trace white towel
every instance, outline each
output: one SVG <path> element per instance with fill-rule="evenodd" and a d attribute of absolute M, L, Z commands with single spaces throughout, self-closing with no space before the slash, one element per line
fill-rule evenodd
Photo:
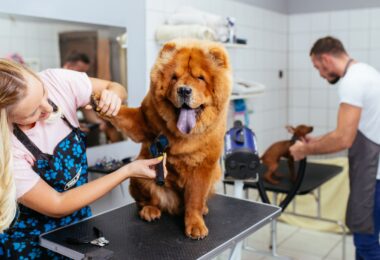
<path fill-rule="evenodd" d="M 158 42 L 163 42 L 171 40 L 177 38 L 193 38 L 205 40 L 214 40 L 216 39 L 214 31 L 208 27 L 199 25 L 162 25 L 157 28 L 155 37 Z"/>
<path fill-rule="evenodd" d="M 220 41 L 221 42 L 227 42 L 229 38 L 229 29 L 225 26 L 218 26 L 220 27 L 216 27 L 214 30 L 216 36 L 216 40 Z"/>
<path fill-rule="evenodd" d="M 214 40 L 225 42 L 228 40 L 229 31 L 228 28 L 228 22 L 226 18 L 221 16 L 210 13 L 205 12 L 189 6 L 184 6 L 177 9 L 175 13 L 171 15 L 167 18 L 166 23 L 170 25 L 197 25 L 206 26 L 213 30 L 215 36 Z"/>
<path fill-rule="evenodd" d="M 207 24 L 205 19 L 201 13 L 191 13 L 182 12 L 178 13 L 175 13 L 171 15 L 167 18 L 166 23 L 170 25 L 201 25 L 206 26 Z"/>
<path fill-rule="evenodd" d="M 189 6 L 182 6 L 184 7 L 179 7 L 173 15 L 169 16 L 167 20 L 167 24 L 177 25 L 182 24 L 194 24 L 205 25 L 210 27 L 227 26 L 228 23 L 226 18 L 218 15 L 206 12 L 200 10 Z"/>

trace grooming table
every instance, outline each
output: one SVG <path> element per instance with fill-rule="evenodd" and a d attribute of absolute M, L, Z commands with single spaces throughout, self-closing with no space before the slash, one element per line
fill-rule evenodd
<path fill-rule="evenodd" d="M 316 189 L 326 182 L 334 177 L 342 171 L 342 167 L 333 165 L 321 164 L 319 163 L 307 162 L 304 178 L 299 190 L 298 189 L 297 195 L 303 195 L 307 194 Z M 292 185 L 290 178 L 288 167 L 286 161 L 282 160 L 279 167 L 278 171 L 284 176 L 280 179 L 280 183 L 276 185 L 271 184 L 264 181 L 264 188 L 268 191 L 279 193 L 287 193 L 291 189 Z M 246 183 L 244 188 L 256 188 L 256 183 Z M 295 162 L 295 170 L 297 173 L 298 166 L 298 162 Z M 264 173 L 266 169 L 264 166 L 261 170 L 262 173 Z"/>
<path fill-rule="evenodd" d="M 281 209 L 275 206 L 233 198 L 222 195 L 215 195 L 208 201 L 209 214 L 204 218 L 210 234 L 203 240 L 192 240 L 184 235 L 184 218 L 180 216 L 175 217 L 164 213 L 159 220 L 149 223 L 139 219 L 137 208 L 135 203 L 94 216 L 72 225 L 40 235 L 40 244 L 44 247 L 74 259 L 85 259 L 96 255 L 96 250 L 102 249 L 112 251 L 114 259 L 209 259 L 221 253 L 228 248 L 234 248 L 236 244 L 281 214 Z M 109 245 L 102 248 L 90 244 L 72 245 L 67 243 L 66 238 L 71 237 L 79 239 L 94 239 L 93 230 L 94 226 L 102 231 L 106 239 L 110 241 Z"/>
<path fill-rule="evenodd" d="M 339 174 L 343 168 L 339 166 L 311 162 L 307 162 L 304 178 L 302 183 L 296 195 L 303 195 L 308 194 L 316 190 L 317 192 L 316 198 L 317 204 L 317 212 L 316 216 L 310 216 L 296 213 L 296 205 L 294 199 L 292 203 L 293 208 L 292 211 L 286 211 L 285 214 L 290 214 L 301 217 L 309 218 L 332 223 L 339 225 L 342 230 L 342 259 L 345 259 L 345 246 L 346 230 L 345 226 L 342 222 L 321 217 L 321 212 L 320 199 L 321 195 L 320 186 Z M 283 176 L 280 180 L 279 184 L 275 185 L 268 183 L 264 181 L 265 190 L 273 193 L 272 203 L 277 203 L 277 198 L 279 193 L 287 193 L 292 187 L 288 166 L 286 160 L 281 160 L 278 172 Z M 272 256 L 278 256 L 276 252 L 276 237 L 277 233 L 275 219 L 272 223 L 271 232 L 271 238 Z M 244 189 L 246 192 L 246 196 L 248 199 L 248 191 L 250 188 L 257 189 L 257 183 L 248 183 L 247 181 L 244 185 Z M 234 184 L 230 181 L 224 181 L 224 192 L 226 195 L 226 184 Z M 260 168 L 260 173 L 263 174 L 266 170 L 266 166 Z M 297 172 L 299 163 L 295 161 L 295 171 Z M 248 249 L 250 248 L 245 246 L 244 249 Z"/>

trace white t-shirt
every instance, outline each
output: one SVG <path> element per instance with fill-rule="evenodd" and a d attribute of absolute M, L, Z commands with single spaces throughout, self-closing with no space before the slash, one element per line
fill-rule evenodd
<path fill-rule="evenodd" d="M 76 128 L 79 124 L 76 114 L 77 109 L 84 106 L 89 103 L 92 90 L 92 86 L 88 76 L 84 73 L 62 69 L 48 69 L 38 74 L 47 90 L 49 98 L 60 108 L 67 119 Z M 16 137 L 12 134 L 12 146 L 14 169 L 14 174 L 17 198 L 19 198 L 36 185 L 40 177 L 32 168 L 35 158 Z M 53 122 L 49 123 L 42 121 L 37 121 L 34 127 L 24 132 L 35 145 L 44 153 L 52 154 L 55 147 L 59 142 L 69 134 L 73 130 L 61 119 L 59 118 Z"/>
<path fill-rule="evenodd" d="M 345 76 L 340 80 L 338 92 L 339 92 L 340 103 L 345 103 L 362 108 L 359 124 L 359 129 L 365 136 L 376 144 L 380 144 L 380 74 L 377 70 L 365 63 L 355 63 L 349 67 Z M 380 179 L 380 158 L 378 168 L 377 179 Z"/>

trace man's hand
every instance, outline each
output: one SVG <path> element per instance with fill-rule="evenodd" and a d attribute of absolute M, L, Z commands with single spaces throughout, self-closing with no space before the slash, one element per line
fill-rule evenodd
<path fill-rule="evenodd" d="M 294 145 L 291 146 L 289 150 L 290 150 L 291 155 L 293 156 L 295 161 L 297 161 L 301 160 L 305 158 L 307 154 L 306 151 L 306 142 L 296 141 Z"/>

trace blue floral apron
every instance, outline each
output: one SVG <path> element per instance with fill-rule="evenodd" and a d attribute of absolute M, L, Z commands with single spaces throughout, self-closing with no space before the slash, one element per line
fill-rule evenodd
<path fill-rule="evenodd" d="M 86 154 L 85 135 L 79 128 L 73 127 L 63 115 L 62 118 L 72 130 L 55 148 L 52 155 L 41 152 L 38 148 L 16 124 L 14 127 L 14 134 L 33 155 L 36 159 L 32 169 L 46 182 L 58 192 L 62 192 L 82 185 L 88 182 L 87 169 L 88 167 Z M 61 218 L 54 218 L 46 216 L 20 204 L 18 217 L 13 226 L 6 230 L 4 234 L 0 234 L 0 259 L 61 259 L 63 257 L 39 246 L 39 235 L 60 227 L 77 222 L 82 219 L 91 216 L 91 209 L 87 206 L 81 209 L 68 216 Z M 55 109 L 57 107 L 51 103 Z"/>

